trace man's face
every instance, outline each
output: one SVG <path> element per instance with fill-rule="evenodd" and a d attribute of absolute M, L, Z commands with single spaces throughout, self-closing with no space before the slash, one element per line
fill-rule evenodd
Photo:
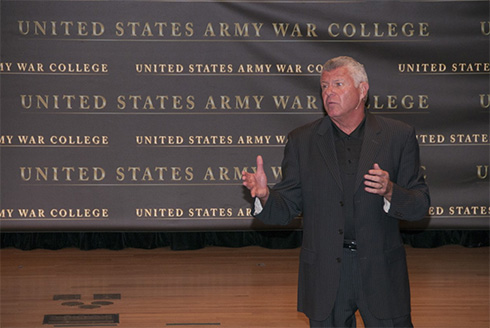
<path fill-rule="evenodd" d="M 329 117 L 336 121 L 342 120 L 343 121 L 348 120 L 354 113 L 358 113 L 364 109 L 364 103 L 363 99 L 366 95 L 369 87 L 366 82 L 361 82 L 358 87 L 355 86 L 355 82 L 351 76 L 347 67 L 340 67 L 331 71 L 326 71 L 322 72 L 321 79 L 322 96 L 324 107 Z"/>

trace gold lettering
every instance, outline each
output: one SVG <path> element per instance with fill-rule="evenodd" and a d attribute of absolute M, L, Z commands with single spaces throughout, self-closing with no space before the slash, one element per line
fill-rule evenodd
<path fill-rule="evenodd" d="M 485 109 L 486 109 L 490 108 L 490 94 L 481 94 L 479 95 L 480 99 L 480 106 Z"/>
<path fill-rule="evenodd" d="M 395 110 L 399 109 L 410 110 L 414 109 L 421 110 L 425 110 L 429 109 L 428 99 L 429 100 L 428 95 L 416 95 L 418 96 L 408 95 L 399 96 L 395 95 L 389 95 L 385 96 L 385 99 L 381 99 L 381 95 L 373 95 L 373 103 L 367 107 L 376 110 L 384 110 L 382 109 L 391 110 Z"/>
<path fill-rule="evenodd" d="M 488 178 L 489 165 L 477 165 L 477 175 L 478 179 L 479 179 L 483 180 Z"/>
<path fill-rule="evenodd" d="M 481 27 L 481 33 L 486 36 L 490 36 L 490 21 L 482 21 L 481 23 L 480 21 Z"/>
<path fill-rule="evenodd" d="M 72 182 L 74 177 L 80 182 L 89 182 L 87 181 L 99 182 L 105 179 L 106 174 L 104 169 L 100 167 L 60 167 L 62 168 L 54 167 L 19 167 L 21 179 L 26 182 L 58 182 L 61 180 L 65 182 Z"/>
<path fill-rule="evenodd" d="M 272 24 L 276 37 L 284 37 L 288 36 L 294 38 L 302 37 L 305 36 L 309 38 L 315 38 L 319 36 L 316 32 L 317 26 L 312 23 L 307 23 L 303 26 L 299 23 L 292 24 L 291 30 L 289 28 L 291 24 L 282 22 L 280 23 L 272 23 Z"/>
<path fill-rule="evenodd" d="M 20 94 L 20 103 L 23 108 L 29 110 L 38 109 L 36 110 L 45 109 L 55 109 L 53 110 L 67 109 L 71 110 L 76 106 L 81 110 L 100 110 L 105 108 L 107 104 L 105 97 L 100 95 L 95 95 L 91 96 L 87 95 L 32 95 Z"/>
<path fill-rule="evenodd" d="M 26 35 L 45 36 L 78 36 L 83 37 L 92 36 L 97 37 L 103 35 L 105 31 L 105 28 L 103 24 L 99 22 L 91 22 L 79 21 L 75 22 L 71 21 L 28 21 L 18 20 L 18 29 L 20 34 L 26 36 Z"/>

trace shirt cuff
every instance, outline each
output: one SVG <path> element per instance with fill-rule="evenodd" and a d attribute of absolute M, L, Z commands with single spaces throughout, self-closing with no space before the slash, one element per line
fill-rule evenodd
<path fill-rule="evenodd" d="M 254 212 L 253 215 L 257 215 L 261 213 L 263 209 L 263 207 L 258 197 L 256 197 L 255 200 L 254 208 Z"/>
<path fill-rule="evenodd" d="M 384 204 L 383 208 L 386 213 L 388 213 L 390 209 L 391 205 L 391 204 L 386 198 L 382 198 L 384 199 Z"/>

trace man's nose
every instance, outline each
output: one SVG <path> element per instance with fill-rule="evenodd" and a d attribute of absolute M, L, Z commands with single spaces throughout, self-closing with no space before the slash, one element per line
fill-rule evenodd
<path fill-rule="evenodd" d="M 326 87 L 325 87 L 323 91 L 324 91 L 324 95 L 327 96 L 329 96 L 333 94 L 333 88 L 330 86 Z"/>

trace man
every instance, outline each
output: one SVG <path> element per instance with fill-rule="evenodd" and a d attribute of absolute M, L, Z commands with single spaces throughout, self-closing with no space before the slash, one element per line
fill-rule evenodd
<path fill-rule="evenodd" d="M 410 293 L 404 246 L 399 231 L 399 220 L 419 220 L 427 213 L 430 201 L 428 189 L 420 169 L 418 145 L 413 128 L 399 121 L 372 115 L 365 110 L 369 84 L 363 65 L 349 57 L 337 57 L 325 63 L 321 76 L 322 99 L 327 116 L 297 129 L 289 134 L 282 165 L 283 179 L 273 189 L 268 188 L 262 157 L 258 155 L 256 174 L 243 172 L 243 184 L 256 199 L 254 213 L 257 218 L 268 224 L 286 224 L 301 213 L 303 218 L 303 243 L 300 255 L 298 294 L 298 309 L 309 317 L 311 327 L 356 327 L 355 311 L 359 310 L 366 327 L 413 327 L 410 312 Z"/>

